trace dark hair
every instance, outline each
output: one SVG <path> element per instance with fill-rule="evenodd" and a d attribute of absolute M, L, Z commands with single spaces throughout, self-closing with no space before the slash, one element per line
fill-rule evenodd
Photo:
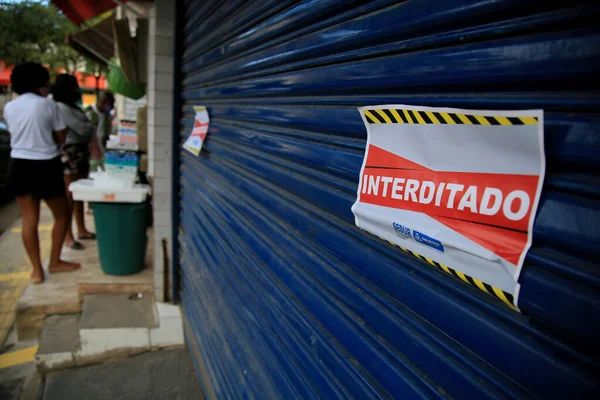
<path fill-rule="evenodd" d="M 71 106 L 75 106 L 80 97 L 79 90 L 79 86 L 76 77 L 72 75 L 66 74 L 61 74 L 57 76 L 52 92 L 53 94 L 53 99 L 58 102 L 64 103 Z"/>
<path fill-rule="evenodd" d="M 99 97 L 99 100 L 101 100 L 105 99 L 109 101 L 114 105 L 115 101 L 115 98 L 112 92 L 108 91 L 105 91 L 101 93 Z"/>
<path fill-rule="evenodd" d="M 20 94 L 35 92 L 40 88 L 46 86 L 48 83 L 50 78 L 49 73 L 41 64 L 30 62 L 16 66 L 11 75 L 11 84 L 14 91 Z"/>

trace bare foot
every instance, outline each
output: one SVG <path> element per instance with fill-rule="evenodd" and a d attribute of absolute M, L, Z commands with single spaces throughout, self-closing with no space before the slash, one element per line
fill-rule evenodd
<path fill-rule="evenodd" d="M 39 272 L 32 272 L 31 275 L 32 282 L 35 284 L 39 284 L 43 283 L 45 279 L 43 270 Z"/>
<path fill-rule="evenodd" d="M 59 262 L 55 265 L 50 265 L 48 269 L 50 273 L 67 272 L 76 270 L 80 268 L 82 266 L 78 263 L 68 262 L 67 261 L 59 260 Z"/>

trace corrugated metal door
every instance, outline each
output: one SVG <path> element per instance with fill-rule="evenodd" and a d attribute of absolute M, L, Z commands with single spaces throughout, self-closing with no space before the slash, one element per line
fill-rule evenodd
<path fill-rule="evenodd" d="M 312 0 L 206 1 L 181 2 L 179 18 L 181 54 L 181 138 L 187 137 L 193 126 L 193 105 L 207 105 L 212 124 L 200 157 L 181 150 L 178 176 L 180 184 L 179 225 L 181 292 L 187 327 L 187 336 L 206 395 L 221 398 L 579 398 L 598 398 L 600 295 L 600 179 L 600 131 L 598 74 L 600 67 L 599 5 L 518 0 L 452 1 L 432 0 L 392 1 Z M 352 209 L 367 134 L 356 107 L 379 104 L 404 104 L 485 109 L 544 109 L 547 174 L 534 231 L 534 243 L 521 276 L 520 315 L 486 293 L 418 260 L 355 227 Z"/>

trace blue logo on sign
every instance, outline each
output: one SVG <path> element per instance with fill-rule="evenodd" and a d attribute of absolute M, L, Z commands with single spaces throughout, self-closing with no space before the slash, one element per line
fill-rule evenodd
<path fill-rule="evenodd" d="M 395 231 L 396 235 L 397 236 L 403 239 L 411 238 L 411 232 L 410 228 L 407 227 L 394 222 L 393 221 L 392 225 Z"/>
<path fill-rule="evenodd" d="M 441 252 L 444 252 L 444 248 L 442 244 L 439 240 L 436 239 L 421 233 L 417 231 L 413 231 L 413 236 L 415 240 L 416 241 L 432 248 Z"/>

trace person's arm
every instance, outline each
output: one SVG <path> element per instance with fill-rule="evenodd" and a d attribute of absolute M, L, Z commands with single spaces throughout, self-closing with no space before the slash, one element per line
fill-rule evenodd
<path fill-rule="evenodd" d="M 67 130 L 68 129 L 62 129 L 64 130 L 54 131 L 53 132 L 53 137 L 55 142 L 59 145 L 60 145 L 64 144 L 66 140 Z"/>
<path fill-rule="evenodd" d="M 99 121 L 98 115 L 90 105 L 85 111 L 87 117 L 91 122 L 94 127 L 95 135 L 91 138 L 89 148 L 91 158 L 97 161 L 101 159 L 102 153 L 99 143 L 98 135 Z"/>
<path fill-rule="evenodd" d="M 82 140 L 89 141 L 95 133 L 94 125 L 88 119 L 84 112 L 78 108 L 74 108 L 62 103 L 59 103 L 59 107 L 65 123 L 72 133 L 79 136 Z"/>
<path fill-rule="evenodd" d="M 64 120 L 56 102 L 50 100 L 48 103 L 48 107 L 52 118 L 52 127 L 53 137 L 55 142 L 60 145 L 65 143 L 66 139 L 67 131 L 67 126 Z"/>

